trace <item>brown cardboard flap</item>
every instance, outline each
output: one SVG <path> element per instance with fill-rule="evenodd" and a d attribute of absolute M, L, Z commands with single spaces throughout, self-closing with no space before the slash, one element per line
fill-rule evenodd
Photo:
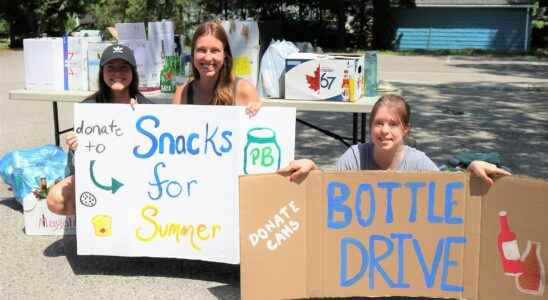
<path fill-rule="evenodd" d="M 306 233 L 308 225 L 306 221 L 306 183 L 298 185 L 291 182 L 286 178 L 276 174 L 245 176 L 240 177 L 240 238 L 241 258 L 241 277 L 241 295 L 242 299 L 276 299 L 299 298 L 307 297 L 307 246 Z"/>
<path fill-rule="evenodd" d="M 479 293 L 479 299 L 548 299 L 546 288 L 546 274 L 548 263 L 548 182 L 530 178 L 513 176 L 499 179 L 483 198 L 482 205 L 481 245 L 480 262 Z M 509 228 L 517 237 L 517 243 L 519 251 L 519 256 L 523 257 L 527 249 L 528 241 L 535 242 L 540 246 L 540 263 L 544 274 L 540 280 L 544 290 L 542 294 L 534 295 L 526 292 L 522 292 L 516 283 L 520 276 L 510 276 L 505 274 L 501 257 L 498 250 L 498 237 L 501 233 L 499 212 L 506 211 Z M 531 264 L 521 264 L 528 277 L 534 268 Z"/>

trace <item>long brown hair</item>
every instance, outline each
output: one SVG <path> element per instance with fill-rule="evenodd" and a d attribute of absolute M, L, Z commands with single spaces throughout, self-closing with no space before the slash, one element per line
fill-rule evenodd
<path fill-rule="evenodd" d="M 198 38 L 204 36 L 211 35 L 222 42 L 225 56 L 223 65 L 219 72 L 219 76 L 214 88 L 213 98 L 210 103 L 214 105 L 234 105 L 235 101 L 233 92 L 235 79 L 231 72 L 233 64 L 233 60 L 231 51 L 228 40 L 227 34 L 221 24 L 215 21 L 209 21 L 199 25 L 196 30 L 192 39 L 191 50 L 192 60 L 193 80 L 199 80 L 200 76 L 198 71 L 194 65 L 194 52 Z"/>

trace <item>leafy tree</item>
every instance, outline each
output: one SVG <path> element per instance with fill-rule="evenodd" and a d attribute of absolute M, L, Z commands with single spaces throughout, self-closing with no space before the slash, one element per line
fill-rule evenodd
<path fill-rule="evenodd" d="M 162 0 L 158 1 L 148 0 L 100 0 L 88 8 L 87 12 L 95 19 L 96 28 L 102 30 L 121 22 L 144 22 L 159 21 L 165 19 L 169 19 L 174 21 L 176 26 L 176 32 L 182 33 L 186 36 L 190 28 L 197 23 L 197 19 L 195 15 L 199 13 L 199 8 L 197 1 L 185 0 Z"/>
<path fill-rule="evenodd" d="M 399 6 L 410 6 L 414 5 L 414 0 L 277 0 L 271 1 L 249 0 L 200 0 L 199 2 L 207 14 L 212 14 L 226 18 L 240 17 L 242 18 L 251 17 L 259 20 L 259 24 L 266 23 L 265 30 L 261 27 L 261 32 L 267 32 L 279 38 L 281 36 L 286 39 L 294 41 L 309 41 L 326 48 L 336 49 L 355 48 L 369 48 L 384 49 L 392 47 L 394 24 L 393 11 Z M 271 31 L 274 23 L 279 28 L 280 34 Z"/>

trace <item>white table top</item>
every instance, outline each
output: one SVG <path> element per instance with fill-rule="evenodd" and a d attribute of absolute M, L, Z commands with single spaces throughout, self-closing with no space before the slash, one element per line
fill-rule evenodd
<path fill-rule="evenodd" d="M 319 100 L 315 101 L 311 100 L 268 99 L 263 99 L 265 106 L 295 107 L 299 111 L 323 111 L 340 112 L 369 113 L 373 105 L 378 98 L 378 97 L 363 97 L 354 102 L 326 101 Z M 34 101 L 80 102 L 92 93 L 88 91 L 54 91 L 17 89 L 9 92 L 9 100 Z M 168 94 L 157 92 L 145 92 L 144 95 L 155 103 L 164 104 L 171 103 L 172 94 Z"/>
<path fill-rule="evenodd" d="M 336 112 L 370 113 L 375 102 L 380 96 L 374 97 L 363 97 L 354 102 L 327 101 L 325 100 L 303 100 L 281 99 L 263 99 L 264 106 L 294 107 L 299 111 L 313 111 Z M 93 93 L 90 91 L 58 91 L 36 90 L 17 89 L 9 92 L 9 100 L 61 102 L 79 102 Z M 159 104 L 167 104 L 171 103 L 172 94 L 162 93 L 158 91 L 152 92 L 144 92 L 143 94 L 152 101 Z M 393 93 L 402 95 L 402 91 L 396 88 L 392 84 L 380 80 L 377 90 L 379 94 Z"/>

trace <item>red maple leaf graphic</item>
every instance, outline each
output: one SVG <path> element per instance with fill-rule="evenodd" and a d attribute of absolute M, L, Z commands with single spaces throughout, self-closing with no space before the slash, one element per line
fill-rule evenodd
<path fill-rule="evenodd" d="M 309 85 L 309 88 L 319 93 L 320 87 L 320 68 L 319 64 L 314 73 L 314 76 L 306 75 L 306 79 Z"/>

